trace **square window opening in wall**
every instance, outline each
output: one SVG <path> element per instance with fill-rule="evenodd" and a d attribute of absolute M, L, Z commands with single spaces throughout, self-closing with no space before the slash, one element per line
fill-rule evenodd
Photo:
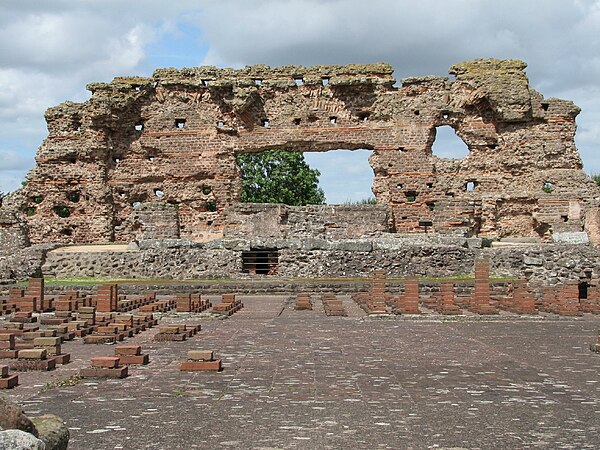
<path fill-rule="evenodd" d="M 262 119 L 261 121 L 261 125 L 265 128 L 269 128 L 270 127 L 270 123 L 269 119 Z"/>
<path fill-rule="evenodd" d="M 322 84 L 323 86 L 327 86 L 328 85 L 330 81 L 329 77 L 322 77 Z"/>
<path fill-rule="evenodd" d="M 477 185 L 477 182 L 473 181 L 468 181 L 465 186 L 465 190 L 468 192 L 470 192 L 474 191 Z"/>
<path fill-rule="evenodd" d="M 185 128 L 186 123 L 186 119 L 175 119 L 175 124 L 176 128 L 181 129 Z"/>
<path fill-rule="evenodd" d="M 366 112 L 362 112 L 358 114 L 358 117 L 359 121 L 363 121 L 364 122 L 368 121 L 370 117 L 370 113 Z"/>
<path fill-rule="evenodd" d="M 137 122 L 134 126 L 135 131 L 142 132 L 144 128 L 144 126 L 143 122 Z"/>
<path fill-rule="evenodd" d="M 331 124 L 336 124 L 337 122 L 337 117 L 333 116 L 329 117 L 329 119 Z"/>
<path fill-rule="evenodd" d="M 257 79 L 259 78 L 253 80 L 255 85 L 258 86 L 260 86 L 262 83 L 262 79 Z"/>
<path fill-rule="evenodd" d="M 301 77 L 295 77 L 294 81 L 295 81 L 296 86 L 300 86 L 304 84 L 304 79 Z"/>
<path fill-rule="evenodd" d="M 426 182 L 426 187 L 429 189 L 433 188 L 433 183 L 431 182 L 427 183 Z"/>
<path fill-rule="evenodd" d="M 414 191 L 409 191 L 405 192 L 406 201 L 410 203 L 415 202 L 417 198 L 417 193 Z"/>
<path fill-rule="evenodd" d="M 250 251 L 242 252 L 242 272 L 254 275 L 274 275 L 278 273 L 279 269 L 279 252 L 277 248 L 255 249 L 250 248 Z"/>
<path fill-rule="evenodd" d="M 301 119 L 299 118 L 295 118 L 293 121 L 294 125 L 299 126 L 301 123 Z"/>

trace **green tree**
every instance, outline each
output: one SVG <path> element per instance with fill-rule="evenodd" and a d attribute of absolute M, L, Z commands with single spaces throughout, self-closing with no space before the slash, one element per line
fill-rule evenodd
<path fill-rule="evenodd" d="M 592 176 L 591 174 L 591 178 L 595 181 L 596 184 L 600 186 L 600 174 L 594 174 Z"/>
<path fill-rule="evenodd" d="M 271 150 L 258 153 L 239 154 L 237 160 L 242 176 L 242 186 L 241 201 L 249 203 L 281 203 L 296 206 L 301 206 L 309 204 L 322 204 L 326 201 L 323 190 L 319 188 L 318 184 L 320 173 L 317 169 L 311 169 L 305 161 L 302 153 L 277 150 Z"/>

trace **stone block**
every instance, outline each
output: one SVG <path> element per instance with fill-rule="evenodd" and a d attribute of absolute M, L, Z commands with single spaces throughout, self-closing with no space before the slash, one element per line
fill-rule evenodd
<path fill-rule="evenodd" d="M 91 358 L 91 363 L 92 367 L 111 368 L 115 368 L 119 367 L 120 363 L 120 357 L 102 356 L 104 357 L 95 357 Z"/>
<path fill-rule="evenodd" d="M 210 361 L 182 361 L 180 364 L 180 371 L 222 371 L 222 364 L 220 359 Z"/>
<path fill-rule="evenodd" d="M 116 368 L 94 367 L 80 369 L 79 375 L 83 378 L 117 378 L 119 379 L 128 377 L 128 366 L 123 366 Z"/>
<path fill-rule="evenodd" d="M 188 351 L 187 356 L 188 360 L 195 361 L 212 361 L 214 358 L 214 352 L 210 350 L 192 350 Z"/>
<path fill-rule="evenodd" d="M 47 358 L 47 350 L 45 349 L 33 348 L 35 349 L 27 349 L 19 350 L 18 355 L 18 359 L 39 360 L 43 360 Z"/>

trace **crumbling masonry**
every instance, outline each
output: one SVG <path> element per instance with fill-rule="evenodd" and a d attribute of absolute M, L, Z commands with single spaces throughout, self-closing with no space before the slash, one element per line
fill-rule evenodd
<path fill-rule="evenodd" d="M 82 243 L 127 242 L 137 238 L 179 238 L 197 241 L 219 239 L 243 225 L 239 218 L 257 213 L 238 205 L 240 182 L 236 154 L 276 149 L 306 152 L 321 152 L 336 149 L 371 149 L 370 163 L 375 174 L 373 191 L 384 212 L 378 230 L 387 233 L 424 232 L 423 224 L 431 222 L 429 231 L 468 237 L 534 237 L 546 242 L 557 232 L 587 232 L 595 243 L 598 225 L 598 188 L 584 173 L 574 142 L 578 109 L 571 101 L 545 98 L 529 86 L 522 61 L 488 59 L 457 64 L 449 70 L 456 79 L 434 76 L 407 78 L 397 87 L 388 64 L 300 67 L 251 66 L 238 70 L 209 67 L 157 70 L 151 78 L 116 78 L 110 83 L 90 83 L 91 98 L 82 104 L 66 102 L 46 111 L 49 134 L 37 153 L 37 165 L 28 176 L 26 186 L 4 201 L 23 217 L 31 244 L 46 242 Z M 462 159 L 441 159 L 431 153 L 437 126 L 450 125 L 469 148 L 469 155 Z M 287 226 L 287 211 L 269 209 L 270 230 Z M 361 236 L 361 226 L 353 232 Z"/>

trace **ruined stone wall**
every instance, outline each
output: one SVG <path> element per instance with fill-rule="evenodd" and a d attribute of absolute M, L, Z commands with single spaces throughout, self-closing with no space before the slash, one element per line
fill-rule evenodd
<path fill-rule="evenodd" d="M 584 245 L 537 245 L 509 248 L 475 248 L 466 238 L 417 239 L 404 237 L 395 238 L 372 238 L 329 241 L 322 239 L 235 239 L 201 243 L 177 240 L 164 241 L 140 241 L 139 251 L 105 251 L 100 254 L 88 252 L 74 252 L 57 249 L 48 253 L 42 269 L 45 276 L 68 277 L 106 277 L 190 279 L 203 278 L 243 278 L 248 275 L 243 272 L 243 253 L 253 248 L 278 248 L 279 277 L 309 278 L 350 277 L 370 277 L 374 269 L 383 269 L 391 276 L 400 277 L 415 275 L 422 277 L 436 277 L 472 275 L 475 259 L 489 257 L 494 275 L 529 279 L 531 285 L 556 285 L 568 280 L 592 279 L 600 274 L 600 250 Z M 265 279 L 279 279 L 265 275 Z"/>
<path fill-rule="evenodd" d="M 224 238 L 242 238 L 247 239 L 253 237 L 282 238 L 312 238 L 332 240 L 346 239 L 379 235 L 393 232 L 390 207 L 375 205 L 312 205 L 301 207 L 293 207 L 277 204 L 238 204 L 225 209 Z"/>
<path fill-rule="evenodd" d="M 273 68 L 257 65 L 238 70 L 209 67 L 157 70 L 151 78 L 117 78 L 110 83 L 90 83 L 91 99 L 81 104 L 67 102 L 46 111 L 49 134 L 37 153 L 37 166 L 28 176 L 28 184 L 19 195 L 19 208 L 28 222 L 31 242 L 85 242 L 128 241 L 136 237 L 135 204 L 159 201 L 177 206 L 181 237 L 201 242 L 221 237 L 227 221 L 223 211 L 239 201 L 240 183 L 235 154 L 277 149 L 307 152 L 337 149 L 372 149 L 371 163 L 375 176 L 373 190 L 379 204 L 390 208 L 393 227 L 397 232 L 424 232 L 419 221 L 432 221 L 435 232 L 487 237 L 526 236 L 548 240 L 554 230 L 576 231 L 597 229 L 597 187 L 581 170 L 582 164 L 574 144 L 575 122 L 579 109 L 569 101 L 544 98 L 530 87 L 521 61 L 476 60 L 451 67 L 455 79 L 434 76 L 404 79 L 400 87 L 394 87 L 393 69 L 387 64 Z M 469 147 L 469 155 L 462 159 L 440 159 L 431 153 L 437 127 L 448 124 Z"/>
<path fill-rule="evenodd" d="M 10 255 L 28 246 L 29 244 L 28 235 L 25 223 L 19 219 L 15 212 L 7 209 L 0 209 L 0 257 Z"/>

